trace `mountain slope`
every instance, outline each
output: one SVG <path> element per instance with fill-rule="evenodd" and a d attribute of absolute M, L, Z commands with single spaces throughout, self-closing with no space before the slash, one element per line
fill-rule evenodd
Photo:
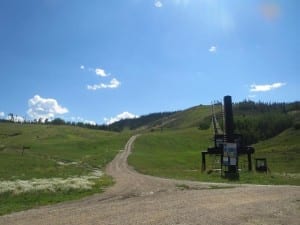
<path fill-rule="evenodd" d="M 209 106 L 199 105 L 185 110 L 172 112 L 168 112 L 154 113 L 147 115 L 142 116 L 138 118 L 131 119 L 127 119 L 116 122 L 108 126 L 108 130 L 118 131 L 122 131 L 127 129 L 132 130 L 144 130 L 146 131 L 164 128 L 171 129 L 179 129 L 193 127 L 198 127 L 200 122 L 209 116 L 210 121 L 211 107 Z"/>
<path fill-rule="evenodd" d="M 289 128 L 300 126 L 300 106 L 299 102 L 287 103 L 266 103 L 247 101 L 236 103 L 233 104 L 233 109 L 235 128 L 235 132 L 243 135 L 245 144 L 251 144 L 256 143 L 261 140 L 265 140 L 275 136 Z M 198 128 L 202 130 L 209 129 L 212 119 L 212 107 L 207 105 L 200 105 L 176 112 L 156 113 L 150 114 L 139 118 L 123 120 L 115 123 L 108 126 L 109 130 L 120 131 L 127 130 L 127 129 L 135 131 L 151 131 L 167 129 L 168 130 L 192 128 Z M 218 123 L 222 129 L 223 123 L 222 104 L 216 104 L 214 109 Z"/>

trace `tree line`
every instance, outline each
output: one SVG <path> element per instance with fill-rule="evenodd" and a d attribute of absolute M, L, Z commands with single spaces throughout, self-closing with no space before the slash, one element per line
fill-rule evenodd
<path fill-rule="evenodd" d="M 289 128 L 293 127 L 298 130 L 299 121 L 300 102 L 286 103 L 264 103 L 260 102 L 256 103 L 252 101 L 244 101 L 233 105 L 234 118 L 235 132 L 241 134 L 243 137 L 243 142 L 248 145 L 256 143 L 259 141 L 268 139 L 277 135 L 283 131 Z"/>
<path fill-rule="evenodd" d="M 52 120 L 47 119 L 43 120 L 42 118 L 38 119 L 35 119 L 32 121 L 25 120 L 21 123 L 28 124 L 34 124 L 57 125 L 67 125 L 80 127 L 84 128 L 101 130 L 108 131 L 122 132 L 125 129 L 133 130 L 143 126 L 150 126 L 167 117 L 177 112 L 162 112 L 160 113 L 154 113 L 131 119 L 125 119 L 115 122 L 111 124 L 103 124 L 101 125 L 97 124 L 93 124 L 81 122 L 67 121 L 61 118 L 56 118 Z M 20 123 L 12 119 L 0 119 L 0 123 L 1 122 Z"/>
<path fill-rule="evenodd" d="M 246 100 L 241 102 L 233 104 L 234 124 L 234 132 L 237 134 L 241 134 L 243 138 L 242 140 L 244 145 L 248 145 L 256 143 L 259 141 L 265 140 L 275 136 L 287 129 L 292 127 L 296 129 L 300 129 L 300 102 L 298 101 L 291 103 L 273 103 L 255 102 Z M 202 129 L 206 129 L 210 126 L 211 122 L 211 117 L 207 117 L 200 123 L 199 128 Z M 217 116 L 219 123 L 223 130 L 223 116 L 220 111 Z"/>

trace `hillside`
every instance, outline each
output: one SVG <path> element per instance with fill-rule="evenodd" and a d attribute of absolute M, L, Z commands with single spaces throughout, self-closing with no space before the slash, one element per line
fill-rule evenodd
<path fill-rule="evenodd" d="M 147 131 L 159 129 L 179 129 L 193 127 L 198 127 L 201 122 L 208 117 L 210 121 L 211 110 L 210 106 L 199 105 L 185 110 L 172 112 L 152 113 L 151 114 L 142 116 L 138 118 L 130 119 L 125 119 L 114 123 L 109 125 L 107 129 L 115 131 L 132 130 Z"/>
<path fill-rule="evenodd" d="M 300 135 L 300 129 L 291 128 L 284 131 L 278 135 L 274 137 L 258 143 L 253 146 L 257 149 L 255 156 L 258 157 L 267 157 L 269 166 L 271 168 L 271 172 L 275 172 L 279 173 L 284 171 L 286 176 L 289 176 L 289 173 L 300 173 L 300 139 L 299 141 Z"/>
<path fill-rule="evenodd" d="M 201 174 L 201 159 L 200 152 L 212 146 L 213 131 L 210 127 L 211 123 L 210 107 L 206 106 L 199 106 L 178 112 L 170 116 L 169 120 L 165 121 L 163 129 L 152 129 L 153 132 L 149 132 L 138 138 L 136 142 L 134 152 L 129 158 L 129 163 L 137 170 L 143 173 L 157 176 L 193 180 L 220 182 L 224 182 L 219 173 L 211 172 L 220 168 L 220 164 L 219 157 L 213 156 L 209 156 L 207 160 L 207 171 Z M 247 157 L 242 155 L 239 159 L 240 177 L 238 182 L 245 183 L 268 184 L 287 184 L 300 185 L 299 167 L 300 151 L 299 102 L 284 104 L 278 103 L 270 104 L 247 102 L 233 104 L 233 109 L 235 124 L 235 131 L 242 134 L 245 144 L 254 144 L 255 150 L 254 158 L 267 158 L 269 174 L 251 173 L 247 172 Z M 222 127 L 222 116 L 220 104 L 215 109 L 220 124 Z"/>
<path fill-rule="evenodd" d="M 232 104 L 235 124 L 235 132 L 243 135 L 245 144 L 253 144 L 259 141 L 268 139 L 277 135 L 286 129 L 299 126 L 300 122 L 300 102 L 286 103 L 266 103 L 247 101 Z M 210 129 L 211 123 L 211 118 L 212 110 L 211 106 L 199 105 L 182 111 L 163 113 L 155 113 L 140 117 L 140 118 L 121 120 L 108 126 L 108 130 L 121 131 L 125 130 L 140 131 L 151 131 L 167 129 L 168 130 L 192 128 L 198 128 L 202 130 Z M 214 108 L 218 121 L 221 127 L 223 126 L 222 107 L 219 103 Z"/>
<path fill-rule="evenodd" d="M 211 106 L 200 105 L 181 111 L 157 113 L 150 114 L 134 119 L 123 120 L 107 126 L 85 126 L 80 128 L 80 124 L 57 125 L 51 124 L 22 124 L 5 121 L 0 121 L 0 215 L 11 212 L 51 203 L 74 199 L 101 191 L 107 186 L 113 183 L 112 179 L 104 175 L 102 170 L 124 146 L 126 142 L 132 134 L 137 133 L 143 134 L 136 140 L 134 150 L 129 159 L 129 164 L 142 173 L 171 178 L 219 182 L 224 182 L 219 173 L 211 172 L 221 167 L 217 157 L 211 155 L 207 160 L 207 169 L 206 173 L 201 173 L 201 163 L 200 152 L 213 145 L 212 139 L 213 133 L 211 126 Z M 263 157 L 268 159 L 269 174 L 247 173 L 246 157 L 239 157 L 240 178 L 238 182 L 245 183 L 272 184 L 287 184 L 300 185 L 299 167 L 300 153 L 300 102 L 268 104 L 245 101 L 233 104 L 233 109 L 236 132 L 242 133 L 247 144 L 254 144 L 255 150 L 255 157 Z M 217 104 L 215 108 L 218 122 L 222 128 L 222 114 L 221 105 Z"/>
<path fill-rule="evenodd" d="M 103 174 L 103 170 L 107 163 L 111 161 L 115 156 L 123 147 L 130 135 L 103 131 L 87 129 L 73 126 L 7 123 L 0 123 L 0 215 L 8 212 L 21 210 L 41 205 L 79 198 L 88 195 L 101 192 L 107 186 L 113 183 L 112 179 Z M 23 146 L 27 147 L 23 152 Z"/>
<path fill-rule="evenodd" d="M 99 131 L 69 126 L 59 126 L 22 124 L 0 123 L 0 163 L 1 167 L 0 172 L 0 179 L 21 179 L 32 177 L 33 173 L 35 178 L 45 178 L 53 176 L 57 176 L 62 177 L 70 175 L 87 174 L 93 167 L 101 168 L 107 164 L 124 145 L 128 137 L 127 135 L 121 135 L 111 132 Z M 65 167 L 57 167 L 57 162 L 63 162 L 67 163 L 74 162 L 78 163 L 78 166 L 73 168 Z M 22 154 L 22 146 L 28 146 L 31 149 L 26 149 Z"/>

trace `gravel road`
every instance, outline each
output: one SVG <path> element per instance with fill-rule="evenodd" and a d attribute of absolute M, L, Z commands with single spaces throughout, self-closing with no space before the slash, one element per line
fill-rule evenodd
<path fill-rule="evenodd" d="M 134 225 L 172 225 L 219 224 L 231 225 L 238 224 L 255 224 L 260 225 L 267 224 L 274 225 L 279 224 L 300 225 L 300 187 L 294 186 L 233 185 L 182 181 L 158 178 L 144 175 L 138 173 L 128 166 L 127 158 L 137 136 L 132 136 L 125 147 L 107 167 L 106 172 L 115 178 L 116 184 L 104 193 L 91 196 L 84 199 L 20 212 L 0 217 L 0 224 L 6 225 L 10 224 L 19 225 L 40 225 L 55 224 L 68 225 L 72 224 L 111 225 Z"/>

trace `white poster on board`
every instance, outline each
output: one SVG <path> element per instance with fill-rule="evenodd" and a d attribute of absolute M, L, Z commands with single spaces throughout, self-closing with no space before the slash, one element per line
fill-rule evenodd
<path fill-rule="evenodd" d="M 223 163 L 226 165 L 237 165 L 237 144 L 235 143 L 224 143 L 223 148 Z"/>
<path fill-rule="evenodd" d="M 230 165 L 236 165 L 237 163 L 237 162 L 236 158 L 230 158 Z"/>

